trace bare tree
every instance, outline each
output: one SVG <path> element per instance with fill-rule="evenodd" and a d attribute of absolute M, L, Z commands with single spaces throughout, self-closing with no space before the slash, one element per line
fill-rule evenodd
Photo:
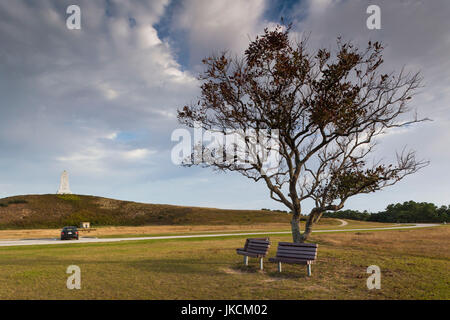
<path fill-rule="evenodd" d="M 253 161 L 243 161 L 238 156 L 228 157 L 237 149 L 236 145 L 231 149 L 224 146 L 213 151 L 204 146 L 199 147 L 213 157 L 226 157 L 227 161 L 209 161 L 198 164 L 224 171 L 236 171 L 256 181 L 264 181 L 268 188 L 272 199 L 285 205 L 292 213 L 291 227 L 294 242 L 304 242 L 325 211 L 336 211 L 342 209 L 347 199 L 355 195 L 374 192 L 392 185 L 425 166 L 429 162 L 416 160 L 414 152 L 404 150 L 396 156 L 396 164 L 383 164 L 374 160 L 369 165 L 368 158 L 373 152 L 376 138 L 390 129 L 407 126 L 428 119 L 404 119 L 411 109 L 406 105 L 420 86 L 421 80 L 419 73 L 413 74 L 403 72 L 384 74 L 379 71 L 382 60 L 383 45 L 378 42 L 368 42 L 366 49 L 359 49 L 351 43 L 337 39 L 337 49 L 334 53 L 326 49 L 321 49 L 312 54 L 307 51 L 307 40 L 295 42 L 289 39 L 289 29 L 279 26 L 273 31 L 265 30 L 264 34 L 251 42 L 243 57 L 233 59 L 226 53 L 204 59 L 205 69 L 199 78 L 202 82 L 198 103 L 186 106 L 177 112 L 180 123 L 192 127 L 197 124 L 206 130 L 225 133 L 233 130 L 244 134 L 244 143 L 248 154 L 253 154 Z M 263 170 L 264 159 L 259 153 L 252 153 L 260 139 L 249 139 L 247 132 L 265 132 L 270 135 L 276 128 L 277 132 L 278 151 L 277 170 Z M 304 232 L 300 232 L 300 217 L 302 213 L 302 202 L 310 198 L 315 205 L 308 215 Z"/>

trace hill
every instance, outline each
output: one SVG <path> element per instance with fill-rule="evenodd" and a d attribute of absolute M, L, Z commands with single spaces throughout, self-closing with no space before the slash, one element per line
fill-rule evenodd
<path fill-rule="evenodd" d="M 0 229 L 19 228 L 58 228 L 64 225 L 78 225 L 83 221 L 90 221 L 92 226 L 106 226 L 110 225 L 125 226 L 154 225 L 196 225 L 247 224 L 276 222 L 289 223 L 290 215 L 286 213 L 265 211 L 266 210 L 231 210 L 158 204 L 149 204 L 117 200 L 93 196 L 81 195 L 61 195 L 48 194 L 44 195 L 33 195 L 17 196 L 0 199 Z"/>

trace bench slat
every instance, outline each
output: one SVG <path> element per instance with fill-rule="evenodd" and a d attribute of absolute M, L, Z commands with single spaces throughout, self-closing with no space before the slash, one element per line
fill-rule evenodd
<path fill-rule="evenodd" d="M 279 245 L 278 248 L 279 249 L 285 250 L 298 251 L 304 251 L 313 252 L 317 252 L 318 248 L 304 247 L 299 247 L 287 246 L 283 246 Z"/>
<path fill-rule="evenodd" d="M 262 254 L 264 254 L 264 255 L 268 253 L 268 250 L 260 250 L 248 249 L 245 251 L 250 252 Z"/>
<path fill-rule="evenodd" d="M 276 257 L 292 257 L 294 258 L 299 257 L 303 259 L 304 258 L 311 259 L 315 259 L 318 257 L 315 255 L 306 254 L 302 254 L 294 253 L 296 254 L 291 253 L 281 252 L 277 252 Z"/>
<path fill-rule="evenodd" d="M 268 246 L 265 247 L 259 246 L 250 245 L 247 247 L 247 251 L 249 249 L 263 251 L 268 251 L 270 247 Z"/>
<path fill-rule="evenodd" d="M 249 247 L 262 248 L 268 248 L 271 246 L 268 244 L 264 244 L 266 245 L 261 244 L 257 244 L 251 243 L 247 246 Z"/>
<path fill-rule="evenodd" d="M 257 243 L 261 241 L 266 242 L 270 241 L 269 240 L 268 238 L 247 238 L 244 247 L 246 249 L 250 242 L 255 242 Z"/>
<path fill-rule="evenodd" d="M 277 255 L 278 253 L 285 254 L 294 254 L 292 255 L 300 254 L 310 256 L 317 256 L 317 252 L 305 251 L 299 251 L 281 250 L 277 250 Z"/>
<path fill-rule="evenodd" d="M 309 247 L 318 248 L 318 246 L 317 244 L 307 243 L 297 243 L 283 242 L 279 242 L 279 246 L 283 246 L 300 247 Z"/>
<path fill-rule="evenodd" d="M 299 250 L 294 250 L 282 248 L 278 248 L 277 252 L 289 253 L 296 254 L 302 254 L 313 255 L 317 255 L 317 251 L 313 251 Z"/>
<path fill-rule="evenodd" d="M 316 258 L 315 256 L 301 255 L 295 255 L 284 254 L 280 255 L 277 255 L 276 258 L 298 259 L 305 260 L 316 260 Z"/>
<path fill-rule="evenodd" d="M 286 258 L 280 258 L 274 257 L 276 258 L 269 258 L 269 261 L 272 262 L 281 262 L 297 264 L 302 264 L 306 265 L 311 264 L 314 262 L 311 260 L 298 259 Z"/>
<path fill-rule="evenodd" d="M 255 250 L 251 249 L 247 249 L 246 251 L 252 253 L 260 254 L 265 255 L 267 254 L 267 251 Z"/>
<path fill-rule="evenodd" d="M 266 240 L 250 240 L 249 243 L 256 244 L 264 245 L 269 244 L 270 244 L 270 242 Z"/>
<path fill-rule="evenodd" d="M 268 243 L 263 244 L 261 243 L 256 243 L 250 242 L 248 245 L 248 247 L 266 248 L 270 247 L 270 244 Z"/>
<path fill-rule="evenodd" d="M 261 252 L 258 252 L 246 250 L 236 250 L 237 253 L 243 255 L 256 255 L 260 256 L 265 254 L 261 254 Z"/>
<path fill-rule="evenodd" d="M 270 247 L 268 246 L 258 246 L 250 245 L 246 248 L 249 249 L 264 251 L 268 251 Z"/>
<path fill-rule="evenodd" d="M 285 250 L 279 249 L 281 250 L 277 250 L 277 256 L 278 254 L 278 253 L 283 254 L 300 255 L 306 255 L 313 256 L 317 256 L 317 253 L 315 252 L 307 252 L 295 251 Z"/>
<path fill-rule="evenodd" d="M 245 250 L 248 252 L 255 253 L 263 255 L 265 255 L 269 252 L 267 251 L 251 250 L 251 249 L 249 250 Z"/>
<path fill-rule="evenodd" d="M 254 253 L 246 252 L 237 252 L 237 254 L 245 256 L 253 257 L 257 258 L 260 257 L 264 257 L 263 255 Z"/>

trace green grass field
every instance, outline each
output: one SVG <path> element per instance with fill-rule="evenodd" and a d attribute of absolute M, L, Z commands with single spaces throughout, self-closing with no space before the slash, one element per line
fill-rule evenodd
<path fill-rule="evenodd" d="M 265 262 L 265 270 L 261 272 L 255 259 L 250 259 L 249 268 L 242 265 L 242 257 L 235 254 L 235 248 L 242 247 L 245 236 L 214 238 L 141 241 L 114 243 L 11 247 L 0 248 L 0 299 L 450 299 L 450 229 L 447 225 L 432 228 L 368 232 L 355 232 L 314 234 L 310 240 L 319 244 L 318 262 L 312 268 L 313 277 L 307 278 L 305 266 L 283 265 L 283 273 L 279 274 L 275 264 Z M 366 286 L 366 270 L 369 265 L 379 265 L 382 274 L 380 290 L 368 290 Z M 78 265 L 81 269 L 81 290 L 70 290 L 65 287 L 68 275 L 65 271 L 69 265 Z M 290 235 L 282 236 L 271 236 L 272 246 L 269 256 L 275 256 L 277 241 L 291 241 Z"/>

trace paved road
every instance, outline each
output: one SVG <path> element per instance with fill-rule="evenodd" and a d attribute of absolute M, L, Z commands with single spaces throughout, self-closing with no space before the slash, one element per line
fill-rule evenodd
<path fill-rule="evenodd" d="M 348 225 L 348 222 L 344 220 L 340 219 L 336 219 L 341 222 L 341 225 L 338 226 L 344 226 Z"/>
<path fill-rule="evenodd" d="M 241 235 L 264 235 L 289 234 L 292 232 L 288 231 L 283 232 L 263 232 L 241 233 L 206 234 L 192 235 L 161 236 L 147 237 L 114 238 L 80 238 L 80 240 L 66 240 L 62 241 L 58 238 L 36 239 L 10 240 L 0 240 L 0 246 L 13 246 L 36 245 L 64 244 L 83 243 L 92 243 L 113 242 L 126 241 L 149 240 L 175 239 L 192 238 L 222 237 Z M 334 232 L 364 231 L 379 230 L 410 229 L 436 226 L 439 224 L 414 224 L 416 225 L 390 227 L 372 228 L 350 229 L 319 230 L 312 231 L 315 233 Z"/>

